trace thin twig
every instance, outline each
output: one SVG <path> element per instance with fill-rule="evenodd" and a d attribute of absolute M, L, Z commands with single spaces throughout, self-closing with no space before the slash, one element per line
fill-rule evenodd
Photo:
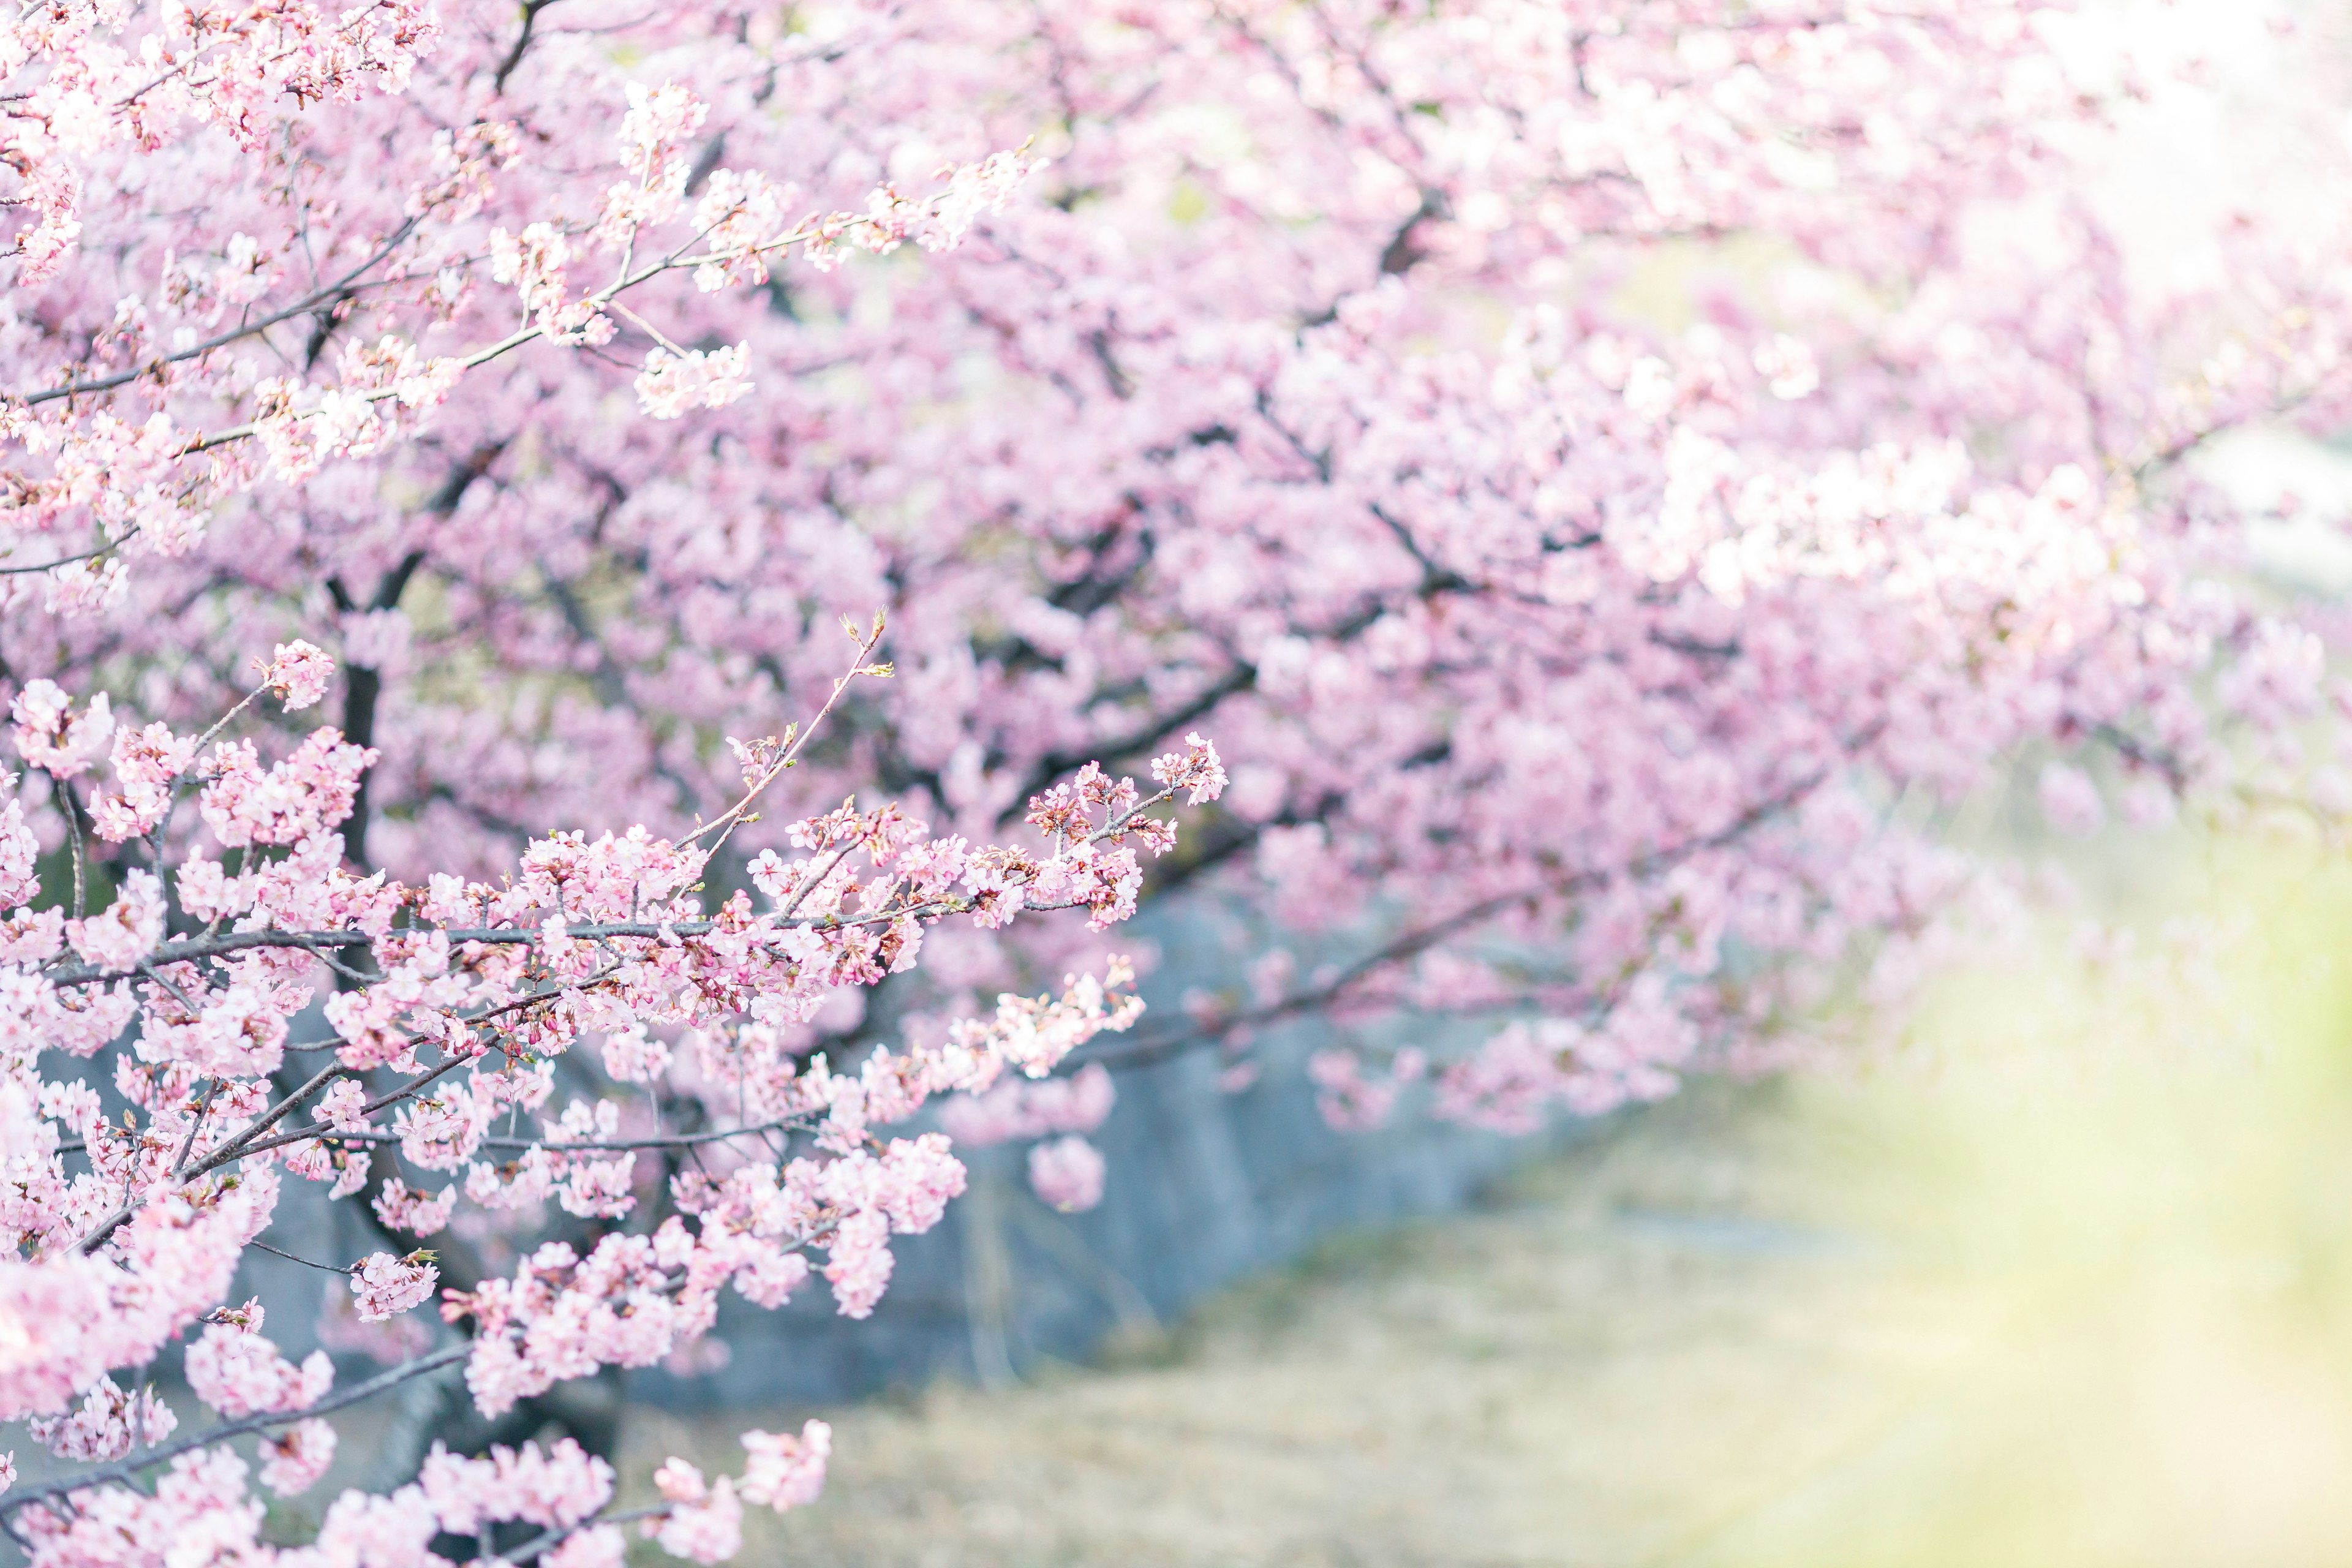
<path fill-rule="evenodd" d="M 247 1245 L 266 1253 L 321 1271 L 346 1277 L 352 1271 L 349 1268 L 319 1263 L 273 1247 L 256 1238 Z"/>
<path fill-rule="evenodd" d="M 0 1497 L 0 1519 L 33 1503 L 71 1494 L 106 1482 L 129 1480 L 140 1472 L 184 1454 L 215 1445 L 234 1437 L 322 1415 L 363 1401 L 394 1387 L 467 1358 L 474 1349 L 472 1342 L 459 1342 L 412 1360 L 365 1381 L 327 1395 L 311 1405 L 297 1410 L 261 1414 L 216 1426 L 173 1444 L 153 1448 L 142 1457 Z"/>

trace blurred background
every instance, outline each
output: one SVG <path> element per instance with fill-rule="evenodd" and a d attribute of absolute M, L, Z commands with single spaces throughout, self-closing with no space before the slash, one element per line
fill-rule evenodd
<path fill-rule="evenodd" d="M 2339 955 L 2352 926 L 2352 877 L 2259 849 L 2182 842 L 2163 857 L 2079 852 L 2072 868 L 2089 899 L 2131 905 L 2137 919 L 2052 916 L 1941 984 L 1902 1042 L 1837 1069 L 1745 1085 L 1717 1082 L 1585 1130 L 1568 1148 L 1483 1186 L 1458 1216 L 1343 1235 L 1155 1330 L 1139 1313 L 1087 1365 L 1030 1351 L 1017 1388 L 947 1383 L 827 1413 L 838 1425 L 833 1484 L 819 1506 L 762 1525 L 761 1561 L 819 1563 L 2311 1564 L 2352 1560 L 2352 982 Z M 628 1427 L 638 1475 L 669 1451 L 721 1459 L 743 1420 L 646 1412 Z"/>

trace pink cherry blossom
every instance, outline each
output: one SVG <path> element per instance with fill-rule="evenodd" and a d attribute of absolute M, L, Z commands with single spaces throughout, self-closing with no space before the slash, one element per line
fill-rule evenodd
<path fill-rule="evenodd" d="M 262 1443 L 260 1478 L 278 1497 L 290 1497 L 308 1490 L 325 1472 L 333 1460 L 338 1439 L 334 1428 L 323 1420 L 310 1419 L 295 1423 L 281 1434 Z"/>
<path fill-rule="evenodd" d="M 114 729 L 107 696 L 100 692 L 80 714 L 72 713 L 70 700 L 56 683 L 43 678 L 26 682 L 12 701 L 13 739 L 19 753 L 28 763 L 60 778 L 69 778 L 88 768 L 110 738 Z"/>
<path fill-rule="evenodd" d="M 259 1308 L 248 1305 L 243 1315 L 251 1326 L 215 1324 L 206 1328 L 186 1354 L 186 1376 L 197 1396 L 225 1417 L 232 1419 L 258 1413 L 294 1410 L 317 1402 L 332 1382 L 332 1366 L 323 1352 L 314 1352 L 297 1368 L 259 1331 Z"/>
<path fill-rule="evenodd" d="M 0 807 L 0 909 L 13 910 L 24 906 L 37 891 L 38 839 L 25 820 L 21 802 L 12 798 Z M 0 777 L 0 790 L 8 787 L 15 780 Z"/>
<path fill-rule="evenodd" d="M 397 1177 L 385 1182 L 372 1203 L 377 1216 L 392 1229 L 420 1237 L 433 1236 L 446 1226 L 459 1193 L 455 1185 L 431 1195 L 413 1191 Z"/>
<path fill-rule="evenodd" d="M 66 922 L 67 940 L 84 960 L 109 971 L 123 971 L 131 968 L 157 946 L 163 933 L 164 911 L 159 883 L 152 872 L 131 871 L 126 879 L 122 892 L 103 914 Z"/>
<path fill-rule="evenodd" d="M 2039 780 L 2039 798 L 2043 812 L 2051 826 L 2062 833 L 2083 834 L 2097 828 L 2105 819 L 2105 807 L 2096 784 L 2083 770 L 2063 763 L 2052 763 L 2044 767 Z"/>
<path fill-rule="evenodd" d="M 626 1537 L 617 1527 L 601 1525 L 582 1531 L 569 1537 L 551 1551 L 543 1560 L 551 1568 L 621 1568 L 626 1557 Z"/>
<path fill-rule="evenodd" d="M 301 639 L 278 645 L 264 672 L 264 684 L 279 698 L 285 709 L 289 711 L 313 706 L 325 695 L 335 664 L 322 650 Z"/>
<path fill-rule="evenodd" d="M 669 1047 L 659 1039 L 649 1037 L 641 1025 L 632 1025 L 607 1036 L 601 1056 L 606 1073 L 617 1082 L 631 1083 L 649 1082 L 659 1079 L 672 1058 Z"/>
<path fill-rule="evenodd" d="M 176 1417 L 150 1387 L 128 1394 L 104 1376 L 92 1388 L 79 1407 L 64 1415 L 38 1418 L 27 1423 L 27 1433 L 58 1458 L 88 1463 L 117 1460 L 139 1445 L 163 1442 L 177 1426 Z"/>
<path fill-rule="evenodd" d="M 1099 1063 L 1091 1063 L 1068 1077 L 1033 1081 L 1004 1079 L 983 1094 L 956 1096 L 941 1110 L 941 1124 L 959 1143 L 984 1146 L 1016 1139 L 1035 1139 L 1056 1133 L 1086 1133 L 1101 1126 L 1113 1107 L 1117 1092 L 1110 1075 Z"/>
<path fill-rule="evenodd" d="M 320 729 L 286 759 L 262 773 L 250 741 L 219 746 L 208 764 L 212 778 L 202 792 L 202 816 L 223 847 L 294 844 L 349 814 L 362 773 L 373 759 L 371 752 L 344 742 L 334 729 Z"/>
<path fill-rule="evenodd" d="M 698 1468 L 673 1457 L 655 1474 L 656 1484 L 671 1505 L 666 1519 L 646 1521 L 646 1533 L 656 1539 L 667 1552 L 706 1564 L 731 1558 L 740 1547 L 741 1505 L 736 1496 L 733 1479 L 724 1477 L 707 1486 Z"/>
<path fill-rule="evenodd" d="M 535 1443 L 525 1443 L 519 1450 L 494 1446 L 486 1459 L 454 1456 L 436 1444 L 424 1465 L 418 1482 L 443 1530 L 470 1535 L 488 1523 L 521 1520 L 546 1529 L 564 1529 L 594 1517 L 612 1500 L 616 1474 L 609 1463 L 583 1450 L 575 1441 L 565 1437 L 543 1450 Z"/>
<path fill-rule="evenodd" d="M 676 419 L 695 407 L 723 408 L 751 391 L 751 384 L 746 377 L 748 344 L 740 344 L 730 348 L 677 353 L 657 346 L 650 350 L 635 384 L 644 413 L 656 419 Z"/>
<path fill-rule="evenodd" d="M 739 1489 L 744 1501 L 782 1511 L 814 1502 L 822 1493 L 831 1446 L 831 1427 L 827 1423 L 813 1418 L 805 1422 L 799 1436 L 748 1431 L 741 1437 L 749 1460 Z"/>
<path fill-rule="evenodd" d="M 1385 1124 L 1394 1110 L 1400 1089 L 1392 1075 L 1368 1074 L 1356 1052 L 1341 1049 L 1328 1049 L 1317 1052 L 1308 1062 L 1308 1075 L 1318 1089 L 1318 1105 L 1328 1123 L 1346 1131 L 1365 1131 Z"/>
<path fill-rule="evenodd" d="M 361 1321 L 379 1321 L 404 1312 L 429 1297 L 438 1279 L 438 1270 L 434 1265 L 378 1251 L 363 1260 L 354 1270 L 351 1284 Z"/>
<path fill-rule="evenodd" d="M 1066 1135 L 1033 1145 L 1026 1159 L 1030 1182 L 1039 1199 L 1056 1210 L 1070 1214 L 1094 1208 L 1102 1199 L 1106 1163 L 1100 1152 L 1080 1136 Z"/>

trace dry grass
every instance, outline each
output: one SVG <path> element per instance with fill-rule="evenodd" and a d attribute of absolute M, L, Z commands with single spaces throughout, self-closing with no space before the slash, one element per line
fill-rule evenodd
<path fill-rule="evenodd" d="M 2011 975 L 1969 992 L 1989 1013 L 1968 1047 L 1860 1082 L 1697 1089 L 1507 1186 L 1484 1211 L 1328 1248 L 1307 1266 L 1214 1301 L 1164 1346 L 992 1395 L 961 1388 L 836 1413 L 836 1468 L 820 1505 L 757 1525 L 747 1563 L 811 1568 L 1157 1568 L 1589 1564 L 1598 1568 L 2309 1568 L 2352 1559 L 2352 965 L 2325 994 L 2309 982 L 2335 961 L 2304 955 L 2222 998 L 2223 1016 L 2262 1022 L 2267 1052 L 2164 1058 L 2137 1028 L 2057 1013 L 2049 1045 L 2020 1047 L 2032 1008 Z M 649 1415 L 635 1430 L 630 1475 L 673 1450 L 731 1469 L 743 1418 L 688 1426 Z"/>
<path fill-rule="evenodd" d="M 1759 1510 L 1869 1447 L 1966 1339 L 1952 1310 L 1890 1268 L 1885 1250 L 1846 1230 L 1812 1136 L 1766 1095 L 1706 1091 L 1646 1114 L 1590 1148 L 1513 1183 L 1483 1212 L 1329 1247 L 1303 1268 L 1215 1301 L 1165 1346 L 1095 1369 L 1067 1369 L 1002 1395 L 941 1387 L 906 1405 L 837 1412 L 835 1477 L 825 1500 L 757 1536 L 751 1560 L 809 1565 L 1633 1564 L 1707 1560 Z M 673 1447 L 727 1463 L 724 1445 L 702 1431 L 651 1416 L 636 1429 L 635 1472 Z"/>

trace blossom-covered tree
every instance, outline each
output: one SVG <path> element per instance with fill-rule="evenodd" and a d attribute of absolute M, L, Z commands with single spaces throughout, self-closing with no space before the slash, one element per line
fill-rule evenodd
<path fill-rule="evenodd" d="M 793 1507 L 821 1487 L 828 1432 L 746 1435 L 747 1471 L 712 1483 L 677 1459 L 656 1476 L 664 1502 L 615 1515 L 612 1466 L 572 1440 L 457 1455 L 436 1444 L 411 1486 L 337 1499 L 313 1546 L 285 1555 L 264 1544 L 236 1438 L 259 1433 L 260 1481 L 280 1496 L 308 1490 L 334 1458 L 330 1412 L 460 1362 L 474 1407 L 494 1419 L 566 1381 L 672 1358 L 707 1333 L 726 1289 L 771 1309 L 810 1282 L 814 1249 L 841 1313 L 866 1317 L 888 1285 L 891 1236 L 930 1229 L 965 1182 L 943 1133 L 886 1137 L 938 1093 L 990 1091 L 1003 1074 L 1045 1076 L 1076 1047 L 1137 1016 L 1123 967 L 955 1026 L 935 1047 L 870 1052 L 852 1073 L 793 1057 L 789 1038 L 835 993 L 914 968 L 927 930 L 953 915 L 997 928 L 1024 913 L 1081 909 L 1098 931 L 1132 912 L 1141 852 L 1165 853 L 1176 828 L 1147 809 L 1177 795 L 1213 800 L 1224 778 L 1205 742 L 1158 760 L 1156 795 L 1088 767 L 1033 803 L 1043 851 L 938 837 L 896 807 L 842 806 L 790 826 L 791 856 L 764 850 L 750 869 L 761 897 L 698 898 L 713 853 L 800 756 L 813 730 L 740 746 L 742 793 L 733 806 L 682 838 L 557 833 L 533 841 L 497 885 L 437 872 L 420 887 L 345 868 L 340 833 L 372 754 L 324 727 L 265 771 L 250 740 L 210 742 L 236 710 L 201 737 L 122 725 L 111 754 L 123 791 L 90 806 L 101 827 L 130 813 L 148 854 L 102 911 L 35 909 L 37 841 L 14 802 L 0 826 L 9 1075 L 0 1082 L 11 1255 L 0 1260 L 0 1414 L 79 1469 L 0 1500 L 6 1532 L 39 1564 L 175 1561 L 192 1537 L 238 1561 L 425 1563 L 439 1534 L 478 1540 L 484 1558 L 614 1564 L 632 1520 L 673 1552 L 710 1563 L 735 1553 L 743 1502 Z M 305 1259 L 343 1278 L 357 1323 L 389 1324 L 434 1300 L 462 1335 L 343 1391 L 323 1350 L 295 1364 L 265 1334 L 262 1303 L 230 1304 L 240 1259 L 267 1241 L 289 1178 L 367 1202 L 386 1237 L 435 1237 L 462 1200 L 522 1248 L 510 1269 L 445 1284 L 435 1250 L 378 1250 L 349 1265 Z M 108 710 L 73 710 L 43 681 L 16 702 L 16 748 L 67 789 Z M 137 1377 L 170 1342 L 186 1336 L 186 1384 L 222 1419 L 177 1441 L 177 1415 Z M 312 706 L 332 673 L 317 647 L 280 646 L 250 697 Z M 566 1058 L 594 1040 L 611 1084 L 668 1086 L 645 1107 L 582 1092 Z M 832 694 L 889 670 L 872 661 L 877 618 Z M 122 1112 L 112 1115 L 88 1065 L 105 1051 Z M 193 795 L 203 828 L 175 837 L 173 809 Z M 290 1021 L 317 1013 L 324 1037 L 300 1038 Z M 152 1495 L 125 1482 L 162 1468 Z"/>
<path fill-rule="evenodd" d="M 2149 87 L 2093 28 L 2032 2 L 1192 0 L 631 6 L 601 0 L 141 9 L 65 1 L 0 24 L 11 197 L 0 648 L 26 779 L 5 818 L 12 1220 L 5 1321 L 47 1324 L 0 1368 L 15 1414 L 115 1481 L 170 1451 L 168 1408 L 112 1381 L 201 1321 L 188 1377 L 229 1428 L 269 1432 L 265 1483 L 318 1475 L 334 1391 L 275 1352 L 229 1286 L 288 1173 L 366 1207 L 388 1237 L 442 1237 L 457 1212 L 578 1224 L 503 1276 L 388 1246 L 350 1272 L 356 1318 L 395 1322 L 443 1286 L 470 1384 L 488 1415 L 692 1339 L 721 1283 L 781 1300 L 816 1246 L 845 1310 L 871 1304 L 892 1232 L 928 1226 L 957 1180 L 939 1137 L 867 1139 L 946 1089 L 956 1138 L 1028 1141 L 1034 1184 L 1058 1207 L 1094 1200 L 1107 1076 L 1028 1082 L 1056 1065 L 1215 1047 L 1242 1083 L 1255 1030 L 1319 1012 L 1397 1047 L 1328 1052 L 1311 1068 L 1335 1121 L 1370 1123 L 1423 1080 L 1436 1113 L 1509 1129 L 1665 1090 L 1687 1068 L 1802 1034 L 1838 987 L 1899 977 L 1972 871 L 1920 825 L 2030 752 L 2054 824 L 2346 795 L 2297 744 L 2326 674 L 2314 626 L 2242 582 L 2245 522 L 2189 471 L 2192 455 L 2252 420 L 2343 423 L 2347 318 L 2335 236 L 2228 223 L 2189 280 L 2137 267 L 2084 185 L 2084 153 Z M 334 1505 L 320 1558 L 414 1563 L 441 1531 L 584 1567 L 617 1552 L 593 1454 L 436 1458 L 409 1492 Z M 1181 1017 L 1097 1041 L 1133 1012 L 1095 985 L 951 1027 L 1000 987 L 1101 963 L 1096 937 L 1016 910 L 1086 906 L 1092 931 L 1177 888 L 1232 892 L 1286 936 Z M 239 1461 L 197 1443 L 155 1491 L 0 1499 L 45 1562 L 120 1561 L 164 1531 L 252 1540 Z M 664 1544 L 716 1558 L 741 1500 L 800 1500 L 824 1459 L 820 1432 L 756 1441 L 740 1484 L 662 1472 Z M 896 679 L 840 684 L 836 618 L 885 605 Z M 1161 754 L 1160 783 L 1209 810 L 1181 847 L 1108 773 Z M 247 698 L 257 660 L 271 695 L 222 739 L 194 731 Z M 272 718 L 331 700 L 331 731 Z M 812 1137 L 802 1166 L 750 1140 Z M 695 1149 L 654 1201 L 635 1184 Z"/>

